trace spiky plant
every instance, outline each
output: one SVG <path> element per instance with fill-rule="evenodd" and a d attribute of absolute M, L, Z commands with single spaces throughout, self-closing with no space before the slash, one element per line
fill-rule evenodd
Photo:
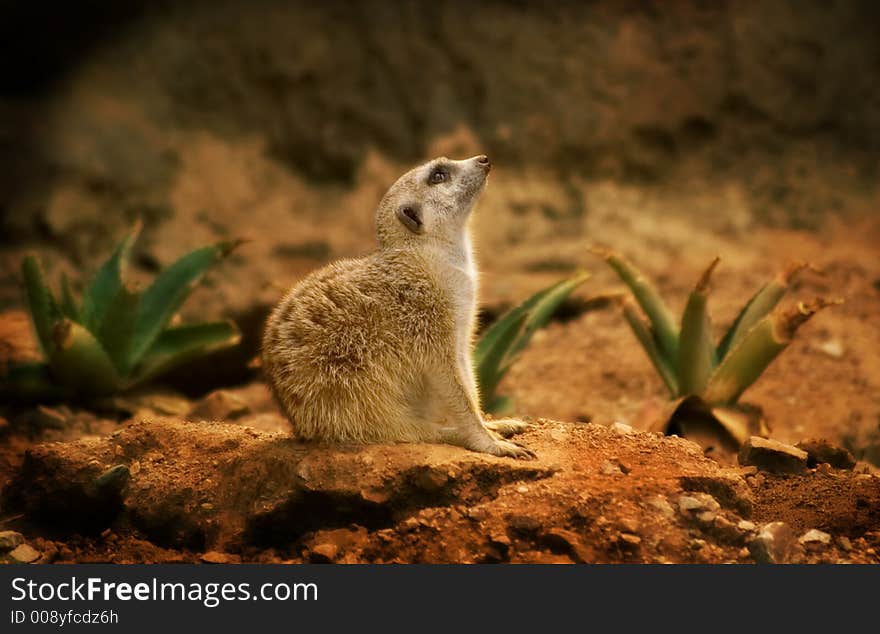
<path fill-rule="evenodd" d="M 512 409 L 513 403 L 509 397 L 496 395 L 496 390 L 499 384 L 517 357 L 527 345 L 536 331 L 546 325 L 554 313 L 568 296 L 590 276 L 587 272 L 579 272 L 570 278 L 559 282 L 535 294 L 503 315 L 486 330 L 475 347 L 473 358 L 480 390 L 481 406 L 485 411 L 497 413 L 507 413 Z"/>
<path fill-rule="evenodd" d="M 85 290 L 81 301 L 76 300 L 66 277 L 62 277 L 60 299 L 56 298 L 46 283 L 40 261 L 33 255 L 23 260 L 22 271 L 30 316 L 44 360 L 38 364 L 13 367 L 6 378 L 7 390 L 25 396 L 53 391 L 89 397 L 118 393 L 142 384 L 184 362 L 238 343 L 241 335 L 233 322 L 225 321 L 169 326 L 174 315 L 207 270 L 230 252 L 238 243 L 226 242 L 197 249 L 182 257 L 159 274 L 150 286 L 141 292 L 132 289 L 124 280 L 131 248 L 139 232 L 137 225 L 99 269 Z"/>
<path fill-rule="evenodd" d="M 766 432 L 762 422 L 750 411 L 738 406 L 738 400 L 745 390 L 755 382 L 771 363 L 790 343 L 797 329 L 818 311 L 834 303 L 819 298 L 809 303 L 799 303 L 793 309 L 773 311 L 788 290 L 792 278 L 806 265 L 792 265 L 761 288 L 747 303 L 716 346 L 707 306 L 710 278 L 720 259 L 715 257 L 690 294 L 679 324 L 653 284 L 631 263 L 618 254 L 604 249 L 594 249 L 609 265 L 629 288 L 644 317 L 628 299 L 622 302 L 623 315 L 678 406 L 684 401 L 690 411 L 698 410 L 714 419 L 740 444 L 755 433 Z M 667 424 L 674 422 L 675 413 Z"/>

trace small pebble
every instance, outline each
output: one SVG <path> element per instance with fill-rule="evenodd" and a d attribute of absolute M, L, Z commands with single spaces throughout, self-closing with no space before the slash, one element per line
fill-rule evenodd
<path fill-rule="evenodd" d="M 672 506 L 665 497 L 658 495 L 649 500 L 648 504 L 659 512 L 665 517 L 670 518 L 674 515 L 674 510 Z"/>
<path fill-rule="evenodd" d="M 797 551 L 799 546 L 794 537 L 794 533 L 788 525 L 782 522 L 772 522 L 763 526 L 758 534 L 749 544 L 749 549 L 754 559 L 759 563 L 789 563 Z"/>
<path fill-rule="evenodd" d="M 201 556 L 200 559 L 203 563 L 214 564 L 220 564 L 235 563 L 234 558 L 228 554 L 216 551 L 208 551 Z"/>
<path fill-rule="evenodd" d="M 827 545 L 831 543 L 831 535 L 817 529 L 811 529 L 799 538 L 799 543 L 803 545 Z"/>
<path fill-rule="evenodd" d="M 707 524 L 712 524 L 716 517 L 716 513 L 709 511 L 704 511 L 697 514 L 697 519 L 700 523 Z"/>
<path fill-rule="evenodd" d="M 22 563 L 24 564 L 33 562 L 40 558 L 40 553 L 36 550 L 27 544 L 21 544 L 9 553 L 9 556 L 14 563 Z"/>
<path fill-rule="evenodd" d="M 619 464 L 609 461 L 605 461 L 599 470 L 602 475 L 619 475 L 623 473 L 619 465 Z"/>
<path fill-rule="evenodd" d="M 792 474 L 803 473 L 807 468 L 807 452 L 792 446 L 777 441 L 753 436 L 741 446 L 738 456 L 739 465 L 754 466 L 761 470 L 776 473 Z"/>
<path fill-rule="evenodd" d="M 695 493 L 688 495 L 683 495 L 679 497 L 678 504 L 679 508 L 682 513 L 686 513 L 694 511 L 718 511 L 721 505 L 711 495 L 704 493 Z"/>
<path fill-rule="evenodd" d="M 622 422 L 616 421 L 610 427 L 611 430 L 618 435 L 624 436 L 625 435 L 629 435 L 634 433 L 634 429 L 629 425 Z"/>
<path fill-rule="evenodd" d="M 12 550 L 24 542 L 24 537 L 18 532 L 8 530 L 0 532 L 0 552 L 7 552 Z"/>
<path fill-rule="evenodd" d="M 836 339 L 830 339 L 815 346 L 818 350 L 832 358 L 839 359 L 843 357 L 845 350 L 842 343 Z"/>
<path fill-rule="evenodd" d="M 311 561 L 318 562 L 331 562 L 335 560 L 338 554 L 338 548 L 335 544 L 329 543 L 322 543 L 311 548 Z"/>

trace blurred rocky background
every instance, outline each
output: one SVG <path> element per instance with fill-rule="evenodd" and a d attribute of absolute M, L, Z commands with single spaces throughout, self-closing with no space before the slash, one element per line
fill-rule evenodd
<path fill-rule="evenodd" d="M 475 220 L 487 304 L 504 304 L 580 265 L 597 270 L 598 286 L 611 280 L 585 249 L 597 241 L 623 250 L 674 288 L 692 283 L 674 271 L 697 269 L 718 252 L 757 277 L 778 269 L 774 239 L 754 237 L 767 226 L 823 234 L 835 223 L 847 225 L 877 215 L 880 144 L 880 5 L 866 1 L 481 2 L 451 1 L 420 2 L 223 0 L 137 1 L 84 0 L 74 3 L 0 2 L 0 309 L 21 305 L 17 266 L 24 250 L 41 251 L 53 278 L 66 270 L 80 283 L 138 217 L 146 223 L 133 275 L 149 274 L 195 246 L 232 236 L 250 239 L 186 306 L 202 317 L 231 315 L 246 329 L 245 351 L 253 355 L 262 318 L 287 286 L 329 259 L 362 254 L 372 248 L 372 210 L 382 193 L 405 168 L 438 154 L 460 157 L 485 151 L 497 166 Z"/>

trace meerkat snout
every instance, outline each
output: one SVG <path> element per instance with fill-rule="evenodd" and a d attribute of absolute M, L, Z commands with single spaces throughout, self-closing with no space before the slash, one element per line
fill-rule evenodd
<path fill-rule="evenodd" d="M 485 154 L 462 160 L 436 158 L 403 174 L 382 198 L 374 215 L 379 249 L 367 257 L 333 263 L 309 275 L 284 297 L 268 320 L 263 342 L 263 367 L 270 386 L 298 437 L 328 441 L 412 441 L 445 442 L 496 455 L 530 457 L 531 451 L 497 436 L 523 432 L 528 424 L 514 420 L 484 422 L 471 358 L 476 318 L 477 273 L 467 225 L 471 212 L 486 184 L 491 165 Z"/>

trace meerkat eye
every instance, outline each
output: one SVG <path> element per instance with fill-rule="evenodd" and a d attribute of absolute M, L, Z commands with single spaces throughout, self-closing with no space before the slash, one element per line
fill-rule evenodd
<path fill-rule="evenodd" d="M 431 173 L 429 177 L 429 183 L 433 185 L 441 183 L 447 180 L 449 176 L 448 172 L 445 168 L 441 167 L 436 167 Z"/>

